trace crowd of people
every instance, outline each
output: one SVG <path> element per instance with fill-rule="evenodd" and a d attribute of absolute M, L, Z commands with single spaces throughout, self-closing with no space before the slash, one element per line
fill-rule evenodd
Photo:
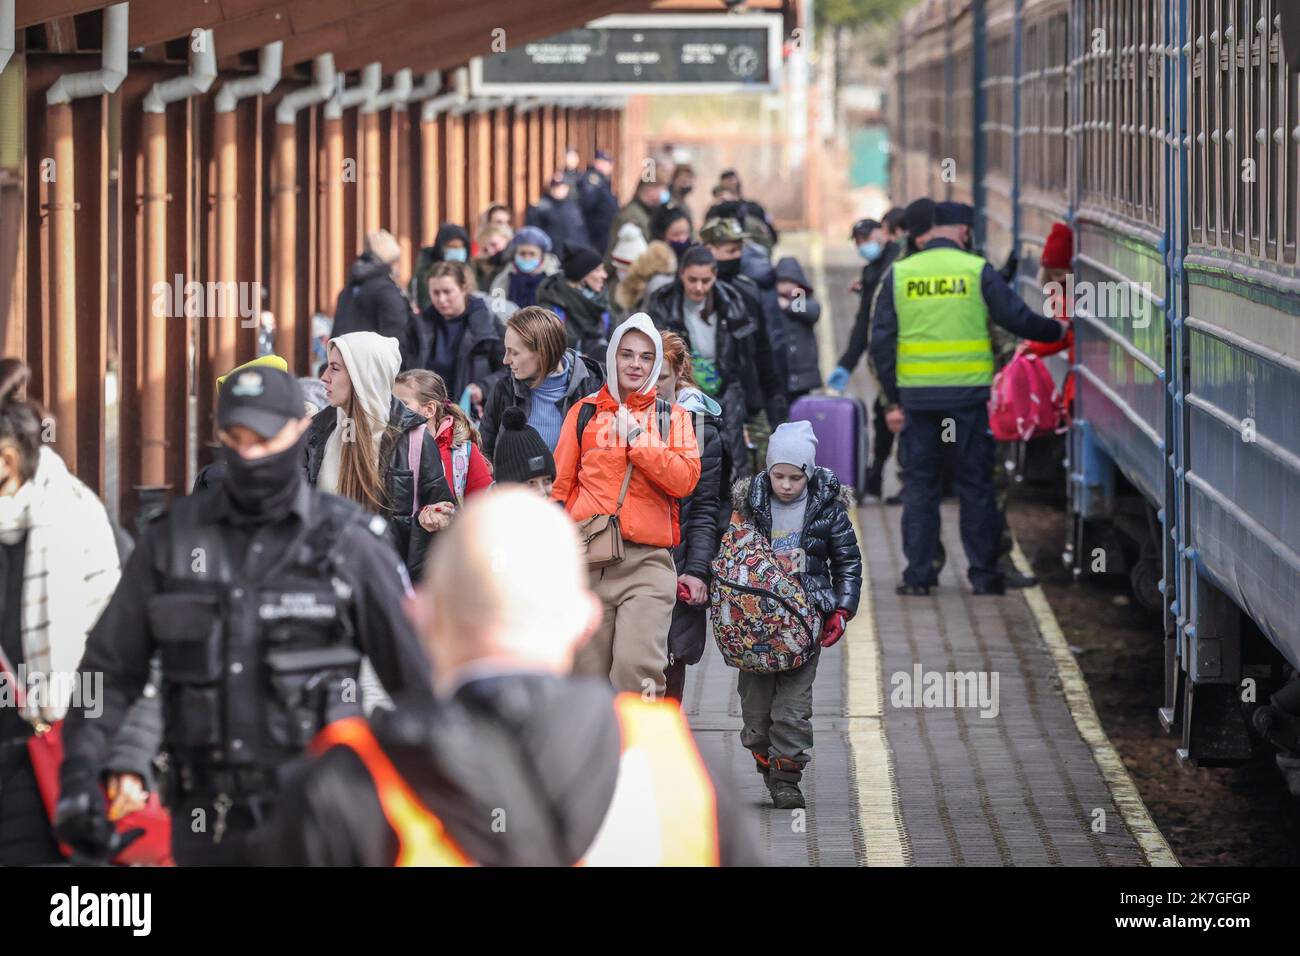
<path fill-rule="evenodd" d="M 792 402 L 822 388 L 815 329 L 822 308 L 800 262 L 771 256 L 778 232 L 732 170 L 724 171 L 698 229 L 687 203 L 695 170 L 661 163 L 620 208 L 612 192 L 613 157 L 597 151 L 585 173 L 572 150 L 517 232 L 509 208 L 493 203 L 470 230 L 447 222 L 418 256 L 407 288 L 393 275 L 400 251 L 388 232 L 371 233 L 339 296 L 319 375 L 296 380 L 281 356 L 260 356 L 217 381 L 217 459 L 131 542 L 40 437 L 44 412 L 21 395 L 27 369 L 11 358 L 0 365 L 0 667 L 103 675 L 95 713 L 69 693 L 0 712 L 0 864 L 116 859 L 130 847 L 126 826 L 161 788 L 172 819 L 166 857 L 182 864 L 760 863 L 752 825 L 722 770 L 698 751 L 678 707 L 714 624 L 747 642 L 739 682 L 742 739 L 779 810 L 804 807 L 800 782 L 812 748 L 812 688 L 820 652 L 840 640 L 859 603 L 863 564 L 850 514 L 860 492 L 878 495 L 893 435 L 902 430 L 906 571 L 899 593 L 924 593 L 935 584 L 944 459 L 935 436 L 943 415 L 958 421 L 952 483 L 962 500 L 962 532 L 976 593 L 998 593 L 1000 517 L 992 498 L 983 322 L 1053 343 L 1064 326 L 1031 314 L 970 246 L 968 209 L 923 201 L 852 230 L 863 260 L 862 307 L 830 387 L 840 390 L 865 352 L 880 383 L 869 485 L 859 490 L 817 462 L 818 438 L 808 421 L 788 421 Z M 924 291 L 934 274 L 964 279 L 961 301 L 894 293 L 895 282 Z M 56 726 L 63 750 L 53 786 L 33 749 Z M 792 599 L 747 604 L 746 582 L 764 581 Z M 785 650 L 743 634 L 773 626 Z M 509 815 L 509 840 L 493 836 L 496 811 Z"/>
<path fill-rule="evenodd" d="M 584 174 L 572 150 L 518 230 L 508 207 L 493 203 L 475 225 L 443 223 L 402 286 L 395 273 L 400 247 L 385 230 L 369 234 L 315 348 L 319 375 L 295 380 L 284 357 L 266 353 L 217 380 L 216 455 L 185 495 L 141 525 L 134 543 L 40 438 L 45 412 L 22 395 L 28 370 L 12 358 L 0 368 L 0 536 L 5 614 L 0 659 L 8 681 L 31 670 L 103 676 L 94 710 L 67 690 L 0 711 L 0 863 L 124 860 L 183 863 L 760 863 L 755 838 L 721 771 L 699 753 L 676 704 L 707 642 L 712 562 L 732 521 L 752 523 L 773 540 L 793 575 L 806 572 L 828 646 L 856 608 L 859 561 L 837 484 L 785 422 L 791 399 L 817 387 L 812 291 L 797 261 L 770 262 L 776 230 L 729 170 L 698 229 L 687 203 L 695 171 L 664 165 L 620 207 L 611 189 L 612 157 L 599 151 Z M 805 763 L 810 736 L 811 703 L 757 683 L 742 693 L 750 748 L 763 775 Z M 740 482 L 786 504 L 741 514 L 731 501 Z M 775 806 L 803 806 L 796 771 L 770 780 Z M 508 808 L 516 840 L 485 839 L 492 807 Z M 154 810 L 159 790 L 170 813 L 170 832 L 159 835 Z M 841 508 L 830 555 L 825 509 Z M 647 786 L 660 828 L 646 828 Z M 805 505 L 809 542 L 799 535 Z"/>

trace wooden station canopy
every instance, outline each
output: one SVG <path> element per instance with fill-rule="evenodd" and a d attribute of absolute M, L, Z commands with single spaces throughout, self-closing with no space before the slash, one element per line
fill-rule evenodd
<path fill-rule="evenodd" d="M 212 457 L 214 378 L 255 355 L 262 312 L 273 318 L 276 349 L 299 375 L 311 370 L 312 316 L 328 316 L 366 233 L 382 227 L 396 235 L 403 251 L 398 278 L 408 277 L 417 253 L 445 219 L 474 229 L 476 217 L 493 200 L 510 206 L 518 222 L 572 144 L 586 163 L 598 147 L 619 154 L 623 138 L 621 101 L 608 98 L 504 100 L 468 99 L 461 69 L 472 58 L 553 35 L 613 13 L 722 12 L 723 0 L 327 0 L 133 0 L 126 4 L 64 0 L 0 0 L 0 34 L 12 10 L 12 57 L 0 40 L 0 200 L 0 349 L 23 358 L 34 371 L 29 392 L 53 413 L 55 451 L 126 520 L 187 489 L 197 470 Z M 753 0 L 746 9 L 783 12 L 793 26 L 792 0 Z"/>

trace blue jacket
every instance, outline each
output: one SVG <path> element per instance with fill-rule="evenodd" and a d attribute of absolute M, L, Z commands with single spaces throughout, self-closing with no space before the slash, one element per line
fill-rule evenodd
<path fill-rule="evenodd" d="M 871 319 L 870 357 L 886 403 L 921 410 L 939 410 L 984 404 L 989 398 L 989 386 L 935 386 L 898 388 L 896 374 L 898 321 L 894 303 L 894 283 L 892 266 L 882 279 Z M 1036 341 L 1051 342 L 1059 341 L 1068 327 L 1054 319 L 1037 315 L 1018 297 L 990 264 L 985 263 L 981 277 L 981 291 L 991 320 L 1015 335 Z M 957 243 L 944 239 L 936 239 L 927 244 L 926 249 L 944 248 L 961 249 Z"/>

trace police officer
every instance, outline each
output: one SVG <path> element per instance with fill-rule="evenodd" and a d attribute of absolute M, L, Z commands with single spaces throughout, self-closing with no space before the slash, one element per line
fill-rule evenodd
<path fill-rule="evenodd" d="M 1002 529 L 998 544 L 998 566 L 1006 587 L 1019 589 L 1035 586 L 1038 582 L 1033 576 L 1023 574 L 1015 566 L 1011 556 L 1014 545 L 1006 520 L 1007 501 L 1010 488 L 1010 476 L 1004 462 L 1014 456 L 1015 442 L 995 442 L 994 466 L 992 476 L 995 498 L 1000 516 Z M 991 320 L 988 325 L 994 360 L 994 374 L 1000 373 L 1015 355 L 1019 344 L 1019 339 Z M 973 251 L 974 210 L 969 204 L 955 202 L 944 202 L 936 205 L 936 214 L 965 227 L 962 239 L 963 249 Z M 1018 260 L 1013 251 L 1002 268 L 997 273 L 1012 289 Z M 944 469 L 945 496 L 952 483 L 953 476 L 950 466 Z"/>
<path fill-rule="evenodd" d="M 611 225 L 618 212 L 619 206 L 612 189 L 611 178 L 613 170 L 613 158 L 607 151 L 597 149 L 585 175 L 578 183 L 578 201 L 587 232 L 588 245 L 597 250 L 608 249 Z"/>
<path fill-rule="evenodd" d="M 1058 341 L 1066 331 L 1062 323 L 1034 314 L 985 260 L 963 250 L 971 234 L 962 211 L 944 203 L 933 207 L 933 225 L 918 234 L 910 226 L 917 218 L 909 206 L 907 218 L 919 252 L 898 261 L 883 280 L 875 307 L 870 353 L 886 401 L 886 421 L 891 429 L 902 432 L 901 447 L 906 464 L 902 525 L 907 566 L 897 592 L 904 595 L 926 595 L 937 582 L 934 562 L 939 542 L 939 510 L 945 447 L 955 451 L 954 487 L 961 502 L 961 535 L 969 566 L 968 576 L 975 594 L 1004 594 L 1005 581 L 997 565 L 1002 522 L 992 484 L 994 445 L 988 426 L 987 403 L 994 370 L 989 319 L 1016 335 L 1040 341 Z"/>
<path fill-rule="evenodd" d="M 726 767 L 700 752 L 678 707 L 670 701 L 643 701 L 639 694 L 615 694 L 607 681 L 571 676 L 574 653 L 601 621 L 600 605 L 590 591 L 573 523 L 529 490 L 491 490 L 471 500 L 434 556 L 418 601 L 440 612 L 420 614 L 423 640 L 438 676 L 435 701 L 332 724 L 313 747 L 321 756 L 293 783 L 262 847 L 266 862 L 293 865 L 677 865 L 753 865 L 761 863 L 753 814 L 738 798 Z"/>
<path fill-rule="evenodd" d="M 79 708 L 70 711 L 64 729 L 65 755 L 56 824 L 59 837 L 92 858 L 114 839 L 99 784 L 113 734 L 148 679 L 150 657 L 161 657 L 167 802 L 173 813 L 173 854 L 179 864 L 234 864 L 247 861 L 260 825 L 275 807 L 282 778 L 319 730 L 333 720 L 361 713 L 358 673 L 364 653 L 392 696 L 431 695 L 429 668 L 402 608 L 412 590 L 400 560 L 385 539 L 386 523 L 348 501 L 310 488 L 303 476 L 304 401 L 297 380 L 281 370 L 261 366 L 234 373 L 219 390 L 217 421 L 226 469 L 220 481 L 199 494 L 178 499 L 146 526 L 111 601 L 90 635 L 80 670 L 103 675 L 102 712 L 95 720 Z"/>

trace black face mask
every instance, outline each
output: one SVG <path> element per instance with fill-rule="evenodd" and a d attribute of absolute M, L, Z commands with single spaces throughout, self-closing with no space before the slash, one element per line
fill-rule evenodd
<path fill-rule="evenodd" d="M 231 517 L 236 524 L 252 524 L 279 520 L 287 515 L 304 477 L 303 462 L 304 434 L 292 445 L 280 452 L 257 459 L 246 459 L 229 447 L 222 448 L 226 471 L 224 482 L 225 492 L 232 506 Z"/>
<path fill-rule="evenodd" d="M 717 274 L 720 279 L 728 280 L 736 278 L 740 273 L 741 260 L 738 256 L 736 259 L 728 260 L 717 260 Z"/>
<path fill-rule="evenodd" d="M 690 239 L 680 241 L 670 241 L 669 244 L 674 251 L 679 256 L 681 255 L 694 244 Z"/>

